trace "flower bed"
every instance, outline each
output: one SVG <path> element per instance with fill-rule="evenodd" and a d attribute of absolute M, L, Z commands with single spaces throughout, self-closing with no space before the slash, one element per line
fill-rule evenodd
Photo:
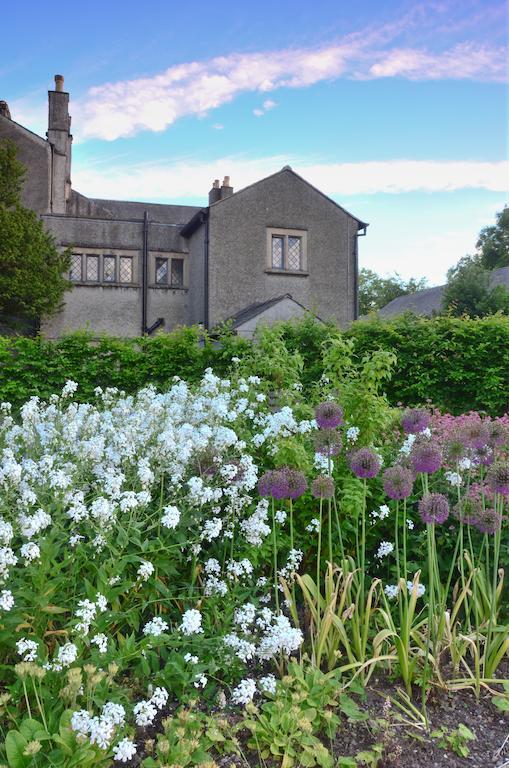
<path fill-rule="evenodd" d="M 504 602 L 503 566 L 509 557 L 506 518 L 509 493 L 508 430 L 505 420 L 443 417 L 420 410 L 391 412 L 372 390 L 365 396 L 378 421 L 374 424 L 350 392 L 344 413 L 332 375 L 316 390 L 317 410 L 301 399 L 297 385 L 274 396 L 257 376 L 220 379 L 209 370 L 197 387 L 177 379 L 165 394 L 149 387 L 130 397 L 112 389 L 97 390 L 95 402 L 79 404 L 72 399 L 77 385 L 71 381 L 46 404 L 33 397 L 16 414 L 4 403 L 0 427 L 0 653 L 3 688 L 0 701 L 4 737 L 3 758 L 11 768 L 40 765 L 87 766 L 131 762 L 147 766 L 206 765 L 223 753 L 251 755 L 277 765 L 332 765 L 332 742 L 346 718 L 363 719 L 356 701 L 376 673 L 390 674 L 403 684 L 398 704 L 413 710 L 418 726 L 427 729 L 429 691 L 469 688 L 478 696 L 491 694 L 502 709 L 509 700 L 496 681 L 509 649 Z M 152 733 L 152 747 L 143 744 L 147 733 Z"/>

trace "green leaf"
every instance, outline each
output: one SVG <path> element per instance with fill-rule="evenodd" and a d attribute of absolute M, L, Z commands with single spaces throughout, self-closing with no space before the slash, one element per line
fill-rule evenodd
<path fill-rule="evenodd" d="M 25 768 L 33 758 L 24 756 L 23 753 L 27 745 L 28 741 L 19 731 L 10 731 L 7 735 L 5 741 L 5 749 L 7 758 L 10 768 Z"/>

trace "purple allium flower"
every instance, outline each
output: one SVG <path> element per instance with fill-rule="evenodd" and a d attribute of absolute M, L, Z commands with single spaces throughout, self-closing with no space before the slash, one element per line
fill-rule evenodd
<path fill-rule="evenodd" d="M 488 443 L 490 436 L 490 431 L 489 426 L 486 422 L 479 420 L 470 421 L 461 427 L 461 435 L 465 445 L 471 448 L 476 449 L 481 448 Z"/>
<path fill-rule="evenodd" d="M 356 476 L 363 479 L 375 477 L 379 472 L 381 468 L 381 459 L 372 449 L 365 447 L 359 449 L 350 455 L 349 459 L 350 467 Z"/>
<path fill-rule="evenodd" d="M 335 486 L 333 478 L 325 475 L 321 475 L 314 479 L 311 488 L 312 494 L 315 498 L 328 499 L 332 498 L 334 496 Z"/>
<path fill-rule="evenodd" d="M 280 471 L 284 472 L 286 478 L 287 490 L 286 498 L 294 500 L 303 495 L 307 489 L 307 482 L 304 475 L 301 471 L 289 467 L 285 467 Z"/>
<path fill-rule="evenodd" d="M 416 473 L 422 473 L 431 474 L 435 472 L 441 467 L 442 461 L 442 456 L 441 451 L 438 445 L 428 440 L 416 440 L 412 448 L 410 455 L 410 460 L 413 468 Z"/>
<path fill-rule="evenodd" d="M 334 429 L 343 424 L 343 410 L 338 404 L 332 401 L 327 401 L 318 405 L 315 410 L 315 417 L 317 424 L 320 429 Z"/>
<path fill-rule="evenodd" d="M 262 475 L 259 479 L 258 484 L 258 491 L 261 497 L 266 497 L 271 495 L 272 479 L 272 471 L 269 470 Z"/>
<path fill-rule="evenodd" d="M 432 523 L 436 523 L 440 524 L 445 522 L 449 515 L 449 504 L 447 499 L 444 495 L 437 493 L 433 493 L 431 494 L 427 494 L 421 498 L 418 509 L 422 521 L 427 524 Z"/>
<path fill-rule="evenodd" d="M 500 420 L 496 420 L 490 424 L 488 445 L 493 448 L 502 446 L 509 443 L 509 429 L 507 425 Z"/>
<path fill-rule="evenodd" d="M 412 493 L 414 481 L 413 473 L 401 465 L 397 464 L 385 470 L 383 477 L 383 486 L 386 493 L 392 499 L 400 500 L 409 497 Z"/>
<path fill-rule="evenodd" d="M 342 448 L 341 436 L 340 433 L 334 430 L 322 430 L 314 434 L 316 435 L 314 440 L 316 451 L 326 456 L 333 456 L 339 454 Z"/>
<path fill-rule="evenodd" d="M 485 533 L 489 535 L 493 535 L 500 530 L 503 518 L 500 512 L 492 508 L 486 508 L 480 511 L 478 518 L 474 523 L 480 532 Z"/>
<path fill-rule="evenodd" d="M 272 470 L 271 487 L 270 495 L 275 499 L 279 500 L 287 498 L 290 498 L 290 490 L 288 478 L 285 468 L 280 468 L 282 469 Z"/>
<path fill-rule="evenodd" d="M 449 438 L 446 444 L 445 451 L 448 463 L 454 465 L 458 463 L 461 459 L 465 457 L 466 451 L 466 446 L 459 432 L 455 430 Z"/>
<path fill-rule="evenodd" d="M 486 478 L 487 485 L 494 491 L 502 495 L 509 495 L 509 464 L 502 462 L 497 462 L 492 465 L 488 471 Z"/>
<path fill-rule="evenodd" d="M 430 423 L 430 416 L 429 412 L 423 409 L 408 409 L 402 414 L 401 423 L 403 429 L 406 434 L 418 434 L 428 427 Z"/>

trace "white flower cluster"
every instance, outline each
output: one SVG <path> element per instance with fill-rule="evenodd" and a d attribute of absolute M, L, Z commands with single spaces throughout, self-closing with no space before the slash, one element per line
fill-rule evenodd
<path fill-rule="evenodd" d="M 183 634 L 189 636 L 189 635 L 203 633 L 203 629 L 201 625 L 202 621 L 202 614 L 196 609 L 189 609 L 183 614 L 180 629 Z"/>
<path fill-rule="evenodd" d="M 384 589 L 386 596 L 390 599 L 394 599 L 398 595 L 399 589 L 399 585 L 386 585 Z M 425 586 L 419 582 L 417 585 L 417 597 L 422 597 L 425 593 Z M 407 581 L 406 587 L 407 591 L 411 594 L 413 590 L 414 586 L 413 581 Z"/>
<path fill-rule="evenodd" d="M 376 558 L 381 559 L 386 557 L 394 551 L 394 543 L 386 541 L 382 541 L 379 546 L 377 551 L 375 555 Z"/>
<path fill-rule="evenodd" d="M 156 716 L 158 711 L 162 709 L 166 704 L 168 700 L 168 693 L 166 689 L 162 687 L 157 687 L 150 698 L 151 699 L 141 701 L 136 704 L 133 710 L 136 724 L 141 727 L 145 727 L 152 724 Z"/>
<path fill-rule="evenodd" d="M 88 738 L 91 745 L 96 745 L 101 749 L 106 750 L 110 747 L 115 735 L 117 728 L 122 727 L 125 723 L 125 710 L 122 705 L 111 702 L 107 702 L 102 708 L 101 714 L 97 716 L 93 716 L 86 710 L 80 710 L 73 713 L 71 720 L 71 729 L 76 732 L 78 736 L 84 739 Z"/>

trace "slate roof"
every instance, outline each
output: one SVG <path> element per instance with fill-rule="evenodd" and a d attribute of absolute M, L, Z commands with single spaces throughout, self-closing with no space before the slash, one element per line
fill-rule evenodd
<path fill-rule="evenodd" d="M 442 308 L 442 301 L 445 285 L 430 288 L 411 294 L 398 297 L 390 302 L 378 311 L 378 316 L 387 318 L 396 316 L 407 312 L 411 312 L 417 315 L 431 316 L 435 312 L 440 312 Z M 492 271 L 490 278 L 490 282 L 491 286 L 504 285 L 509 289 L 509 267 L 503 267 Z"/>
<path fill-rule="evenodd" d="M 178 226 L 182 226 L 188 222 L 203 207 L 195 206 L 151 203 L 132 201 L 125 201 L 89 198 L 94 203 L 111 212 L 114 219 L 143 219 L 144 211 L 148 211 L 150 221 L 167 224 L 172 224 Z"/>
<path fill-rule="evenodd" d="M 262 302 L 257 302 L 249 305 L 230 317 L 226 320 L 232 322 L 234 328 L 238 327 L 248 321 L 264 312 L 284 299 L 289 299 L 306 311 L 309 312 L 306 307 L 296 300 L 295 300 L 291 294 L 287 293 Z M 317 320 L 322 320 L 316 314 Z"/>

